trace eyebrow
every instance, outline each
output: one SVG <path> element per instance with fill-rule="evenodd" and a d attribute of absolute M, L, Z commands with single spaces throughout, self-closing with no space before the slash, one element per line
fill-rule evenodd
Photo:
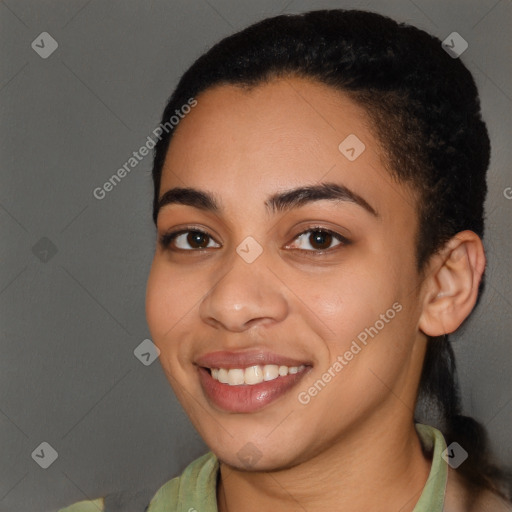
<path fill-rule="evenodd" d="M 317 185 L 300 187 L 271 195 L 265 202 L 266 209 L 273 214 L 290 210 L 312 202 L 323 200 L 338 201 L 354 203 L 376 217 L 380 217 L 379 213 L 363 198 L 345 186 L 335 183 L 322 183 Z M 163 206 L 174 204 L 180 204 L 219 214 L 222 210 L 219 202 L 214 195 L 208 192 L 188 187 L 184 188 L 176 187 L 165 192 L 158 201 L 157 214 Z"/>

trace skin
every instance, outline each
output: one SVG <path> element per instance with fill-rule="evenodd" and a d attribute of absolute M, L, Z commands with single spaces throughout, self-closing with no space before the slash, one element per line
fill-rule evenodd
<path fill-rule="evenodd" d="M 157 245 L 147 287 L 146 314 L 153 341 L 161 351 L 160 362 L 178 398 L 201 436 L 221 461 L 221 478 L 217 490 L 218 510 L 260 511 L 262 506 L 283 511 L 367 510 L 412 511 L 427 479 L 431 462 L 423 453 L 412 419 L 427 336 L 453 332 L 473 308 L 485 260 L 480 238 L 469 230 L 458 234 L 430 262 L 424 273 L 417 272 L 415 257 L 416 201 L 410 187 L 394 182 L 385 168 L 382 152 L 364 110 L 345 95 L 322 84 L 290 76 L 248 90 L 226 85 L 211 88 L 197 97 L 198 104 L 177 126 L 164 166 L 160 194 L 174 187 L 193 187 L 214 194 L 223 209 L 216 213 L 174 203 L 161 208 L 157 222 L 158 235 L 190 224 L 210 235 L 208 249 L 194 252 L 183 238 L 175 251 Z M 225 412 L 210 403 L 201 388 L 194 360 L 200 355 L 217 350 L 250 350 L 268 350 L 313 364 L 297 387 L 259 411 L 241 414 Z M 365 199 L 379 215 L 373 215 L 354 202 L 320 200 L 283 212 L 268 213 L 263 203 L 274 193 L 322 182 L 341 184 Z M 363 330 L 374 324 L 396 302 L 403 308 L 306 406 L 296 396 L 313 385 Z M 347 245 L 327 241 L 328 251 L 317 246 L 308 231 L 320 226 L 340 233 L 352 242 Z M 248 265 L 235 251 L 238 245 L 250 235 L 263 247 L 262 255 Z M 351 133 L 365 143 L 366 150 L 354 161 L 349 161 L 337 147 Z M 250 441 L 261 455 L 248 470 L 236 454 Z"/>

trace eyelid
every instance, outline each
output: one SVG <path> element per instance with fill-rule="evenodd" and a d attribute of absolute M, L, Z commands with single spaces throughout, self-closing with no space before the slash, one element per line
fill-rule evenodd
<path fill-rule="evenodd" d="M 339 246 L 346 246 L 351 244 L 351 240 L 332 229 L 319 225 L 310 226 L 305 229 L 303 229 L 293 236 L 292 240 L 284 247 L 288 247 L 289 245 L 300 237 L 308 233 L 315 232 L 320 232 L 327 233 L 331 235 L 340 242 L 340 243 L 333 247 L 327 249 L 321 250 L 289 249 L 291 250 L 309 254 L 312 255 L 321 255 L 332 252 Z"/>
<path fill-rule="evenodd" d="M 184 249 L 175 248 L 169 249 L 170 244 L 180 235 L 190 232 L 198 232 L 208 237 L 216 243 L 220 244 L 207 230 L 194 226 L 183 226 L 183 227 L 167 231 L 158 236 L 159 243 L 163 249 L 167 249 L 178 252 L 200 252 L 208 250 L 208 248 Z M 291 240 L 284 246 L 287 247 L 301 236 L 311 232 L 319 231 L 327 233 L 331 235 L 341 243 L 329 249 L 321 250 L 289 249 L 298 252 L 320 255 L 331 252 L 339 246 L 351 245 L 351 240 L 332 229 L 319 225 L 305 227 L 295 234 Z"/>
<path fill-rule="evenodd" d="M 183 227 L 166 231 L 160 235 L 159 235 L 158 239 L 159 243 L 163 249 L 168 249 L 171 243 L 179 236 L 186 233 L 191 232 L 198 232 L 208 237 L 216 243 L 219 244 L 215 238 L 207 231 L 203 229 L 196 226 L 183 226 Z M 206 248 L 200 249 L 185 249 L 173 248 L 168 250 L 187 252 L 198 252 L 206 250 Z"/>

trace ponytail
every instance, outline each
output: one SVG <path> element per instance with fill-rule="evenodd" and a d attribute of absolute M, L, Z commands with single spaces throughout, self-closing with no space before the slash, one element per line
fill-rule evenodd
<path fill-rule="evenodd" d="M 460 394 L 457 378 L 455 359 L 453 349 L 447 335 L 429 338 L 419 389 L 418 405 L 416 413 L 425 417 L 425 421 L 433 424 L 442 431 L 448 446 L 453 442 L 457 442 L 468 454 L 468 458 L 460 466 L 457 471 L 475 492 L 487 489 L 493 491 L 505 499 L 512 500 L 512 493 L 511 472 L 500 468 L 492 458 L 487 433 L 485 427 L 473 418 L 462 414 Z"/>

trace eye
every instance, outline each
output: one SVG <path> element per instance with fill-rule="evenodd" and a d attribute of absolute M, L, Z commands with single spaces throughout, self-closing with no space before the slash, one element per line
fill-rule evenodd
<path fill-rule="evenodd" d="M 206 232 L 196 228 L 187 228 L 162 234 L 158 240 L 162 248 L 177 251 L 186 251 L 190 252 L 208 249 L 213 247 L 217 248 L 221 246 Z M 299 234 L 294 239 L 294 243 L 285 247 L 291 249 L 313 253 L 323 253 L 341 245 L 347 245 L 351 242 L 346 238 L 338 233 L 324 228 L 313 228 Z"/>
<path fill-rule="evenodd" d="M 340 245 L 347 245 L 350 243 L 348 239 L 333 231 L 322 228 L 312 228 L 300 234 L 294 239 L 294 243 L 292 245 L 288 245 L 287 248 L 296 249 L 309 252 L 319 252 L 328 251 Z M 296 245 L 298 241 L 299 246 Z M 307 248 L 308 246 L 312 248 Z"/>
<path fill-rule="evenodd" d="M 172 250 L 192 251 L 205 249 L 213 247 L 220 247 L 220 245 L 210 245 L 210 242 L 216 243 L 209 234 L 201 230 L 193 228 L 194 229 L 184 229 L 163 234 L 159 240 L 161 246 L 166 249 L 173 245 Z"/>

